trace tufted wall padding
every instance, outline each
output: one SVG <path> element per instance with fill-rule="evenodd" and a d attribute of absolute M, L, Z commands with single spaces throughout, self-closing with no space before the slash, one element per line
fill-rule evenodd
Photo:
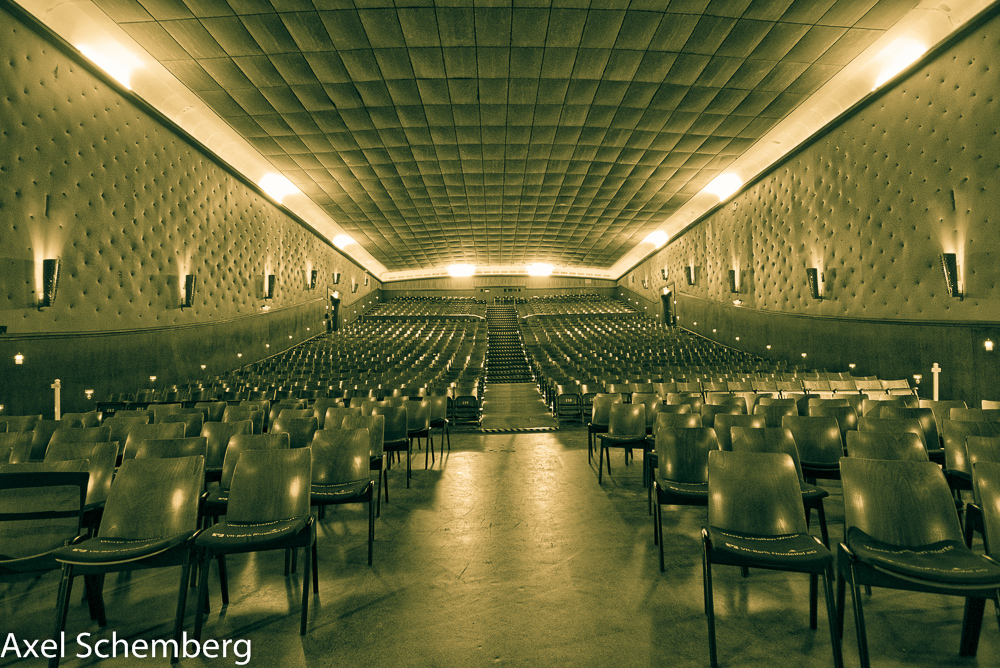
<path fill-rule="evenodd" d="M 672 284 L 682 293 L 727 303 L 738 297 L 745 306 L 776 313 L 891 320 L 989 321 L 1000 319 L 1000 263 L 996 215 L 998 209 L 995 183 L 1000 179 L 1000 132 L 994 122 L 1000 103 L 1000 71 L 988 57 L 1000 51 L 1000 19 L 994 18 L 776 168 L 623 277 L 620 283 L 654 301 L 665 285 Z M 957 252 L 964 285 L 965 300 L 949 299 L 940 264 L 941 252 Z M 819 266 L 825 277 L 823 301 L 810 298 L 805 268 Z M 728 292 L 728 269 L 751 269 L 752 279 L 737 296 Z M 700 268 L 698 285 L 688 287 L 683 272 L 687 264 Z M 638 278 L 652 278 L 644 291 Z M 668 280 L 661 279 L 660 268 L 668 269 Z"/>
<path fill-rule="evenodd" d="M 278 308 L 306 302 L 339 287 L 347 304 L 363 298 L 379 287 L 374 278 L 365 287 L 363 271 L 181 136 L 142 111 L 6 12 L 0 10 L 0 287 L 0 321 L 13 333 L 127 330 L 137 328 L 191 325 L 258 313 L 265 303 L 255 285 L 266 273 L 278 276 L 275 297 L 266 304 Z M 35 310 L 42 258 L 61 258 L 57 298 L 52 308 Z M 179 309 L 185 273 L 197 275 L 194 307 Z M 317 291 L 307 291 L 308 271 L 319 270 Z M 340 287 L 332 284 L 333 271 L 342 272 Z M 361 284 L 357 294 L 349 291 L 352 280 Z"/>

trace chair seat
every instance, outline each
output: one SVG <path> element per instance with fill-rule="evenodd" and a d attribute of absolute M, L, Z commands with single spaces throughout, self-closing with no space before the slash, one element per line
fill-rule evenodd
<path fill-rule="evenodd" d="M 802 492 L 804 502 L 810 502 L 823 499 L 829 497 L 829 492 L 822 488 L 802 482 L 800 485 Z"/>
<path fill-rule="evenodd" d="M 974 553 L 959 541 L 945 540 L 914 548 L 903 548 L 877 540 L 856 527 L 850 527 L 847 537 L 847 544 L 859 561 L 895 574 L 916 579 L 931 578 L 935 581 L 953 585 L 979 586 L 985 585 L 1000 586 L 1000 565 Z"/>
<path fill-rule="evenodd" d="M 383 450 L 386 451 L 409 450 L 409 439 L 398 439 L 400 440 L 388 441 L 383 442 Z"/>
<path fill-rule="evenodd" d="M 227 553 L 238 552 L 244 549 L 255 551 L 266 550 L 268 546 L 283 547 L 285 542 L 302 532 L 309 525 L 310 516 L 263 523 L 234 523 L 224 522 L 203 531 L 198 537 L 195 542 L 198 547 L 206 548 L 213 552 L 223 552 Z"/>
<path fill-rule="evenodd" d="M 148 540 L 117 540 L 109 538 L 94 538 L 55 551 L 54 556 L 58 562 L 80 565 L 118 564 L 148 558 L 180 546 L 187 542 L 196 532 L 190 531 L 163 538 Z"/>
<path fill-rule="evenodd" d="M 660 502 L 670 504 L 674 499 L 677 503 L 707 505 L 708 497 L 708 483 L 686 483 L 668 480 L 657 477 L 656 481 L 659 492 Z"/>
<path fill-rule="evenodd" d="M 6 576 L 13 576 L 30 573 L 43 572 L 60 568 L 54 557 L 54 553 L 57 547 L 44 552 L 16 558 L 12 558 L 7 555 L 0 555 L 0 580 Z"/>
<path fill-rule="evenodd" d="M 626 434 L 599 434 L 598 437 L 604 442 L 612 444 L 610 445 L 623 444 L 645 444 L 646 440 L 645 433 L 628 435 Z"/>
<path fill-rule="evenodd" d="M 368 479 L 328 485 L 321 485 L 313 484 L 311 488 L 311 498 L 313 504 L 322 503 L 337 502 L 346 499 L 351 499 L 362 496 L 372 485 L 372 481 Z"/>
<path fill-rule="evenodd" d="M 713 554 L 712 560 L 717 563 L 731 562 L 740 565 L 748 565 L 748 562 L 753 562 L 762 567 L 776 567 L 787 570 L 799 570 L 809 572 L 821 571 L 832 562 L 832 554 L 817 538 L 809 534 L 792 534 L 777 536 L 758 536 L 747 534 L 738 534 L 722 530 L 716 527 L 709 527 L 709 537 Z"/>

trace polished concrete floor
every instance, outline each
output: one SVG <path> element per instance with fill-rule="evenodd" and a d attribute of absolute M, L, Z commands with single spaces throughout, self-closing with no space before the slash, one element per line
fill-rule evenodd
<path fill-rule="evenodd" d="M 320 594 L 312 599 L 308 635 L 299 637 L 300 573 L 284 578 L 281 553 L 229 558 L 231 603 L 220 612 L 216 572 L 212 571 L 213 610 L 206 620 L 204 638 L 250 640 L 250 666 L 708 666 L 707 631 L 703 612 L 699 529 L 706 520 L 705 508 L 663 508 L 667 571 L 660 573 L 639 462 L 624 467 L 621 451 L 613 452 L 613 471 L 599 487 L 595 468 L 588 464 L 585 427 L 566 424 L 559 432 L 485 435 L 471 430 L 452 430 L 451 452 L 425 471 L 422 453 L 415 456 L 412 488 L 405 489 L 405 466 L 390 471 L 390 500 L 376 524 L 375 565 L 366 565 L 367 514 L 360 505 L 331 508 L 319 528 Z M 719 659 L 722 666 L 832 666 L 830 643 L 821 602 L 819 630 L 808 628 L 808 579 L 802 575 L 755 571 L 745 580 L 735 568 L 715 567 Z M 988 603 L 978 659 L 957 656 L 963 603 L 958 599 L 879 590 L 864 602 L 874 666 L 1000 666 L 1000 636 L 992 605 Z M 109 624 L 103 631 L 90 620 L 77 587 L 67 623 L 69 657 L 62 665 L 133 666 L 167 662 L 133 657 L 101 661 L 74 658 L 76 634 L 86 630 L 97 637 L 163 638 L 172 627 L 179 568 L 108 577 L 104 588 Z M 49 637 L 58 577 L 53 573 L 35 582 L 0 586 L 0 623 L 5 637 Z M 841 538 L 843 510 L 838 483 L 832 483 L 826 507 L 832 540 Z M 848 610 L 844 650 L 846 666 L 858 666 L 852 613 Z M 227 658 L 181 660 L 181 666 L 224 666 L 246 661 L 231 651 Z M 20 661 L 9 651 L 0 665 L 42 665 L 42 660 Z"/>

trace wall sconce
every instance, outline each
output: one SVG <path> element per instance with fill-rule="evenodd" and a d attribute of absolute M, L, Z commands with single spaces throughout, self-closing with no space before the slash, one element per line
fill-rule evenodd
<path fill-rule="evenodd" d="M 963 298 L 958 279 L 957 257 L 955 253 L 942 253 L 941 258 L 943 271 L 945 276 L 946 286 L 949 296 L 960 299 Z"/>
<path fill-rule="evenodd" d="M 818 268 L 811 267 L 806 269 L 808 283 L 810 294 L 813 299 L 823 299 L 821 292 L 823 276 L 819 272 Z"/>
<path fill-rule="evenodd" d="M 91 389 L 87 389 L 85 390 L 84 390 L 87 400 L 92 400 L 93 395 L 95 390 Z"/>
<path fill-rule="evenodd" d="M 642 286 L 644 289 L 648 289 L 649 285 L 649 280 L 644 278 L 642 281 Z"/>
<path fill-rule="evenodd" d="M 181 308 L 189 308 L 193 306 L 196 283 L 196 277 L 192 274 L 185 275 L 184 288 L 184 292 L 181 304 Z"/>
<path fill-rule="evenodd" d="M 365 273 L 364 280 L 364 285 L 367 287 L 369 284 L 369 276 L 366 274 Z"/>
<path fill-rule="evenodd" d="M 157 377 L 158 376 L 152 375 L 148 377 L 151 383 L 156 381 Z"/>
<path fill-rule="evenodd" d="M 729 289 L 731 293 L 738 293 L 739 291 L 737 281 L 737 273 L 735 269 L 731 269 L 728 271 L 729 285 Z"/>
<path fill-rule="evenodd" d="M 14 361 L 16 365 L 23 365 L 24 360 L 24 356 L 19 351 L 14 357 Z"/>
<path fill-rule="evenodd" d="M 914 374 L 913 377 L 915 381 L 916 385 L 920 386 L 919 385 L 922 379 L 922 374 Z"/>
<path fill-rule="evenodd" d="M 318 270 L 313 269 L 310 274 L 309 281 L 309 289 L 312 290 L 316 288 L 318 280 Z"/>
<path fill-rule="evenodd" d="M 358 283 L 354 282 L 352 282 L 352 293 L 356 293 L 358 291 L 359 285 Z"/>
<path fill-rule="evenodd" d="M 992 352 L 994 348 L 994 344 L 991 339 L 987 339 L 984 343 L 984 347 L 987 352 Z"/>
<path fill-rule="evenodd" d="M 52 306 L 56 296 L 59 272 L 60 261 L 57 259 L 43 259 L 43 266 L 42 292 L 38 302 L 38 309 Z"/>
<path fill-rule="evenodd" d="M 337 271 L 336 270 L 333 274 L 333 284 L 339 284 L 341 275 L 341 272 Z"/>
<path fill-rule="evenodd" d="M 661 276 L 663 280 L 667 280 L 667 269 L 665 268 L 661 268 Z"/>
<path fill-rule="evenodd" d="M 690 286 L 694 286 L 696 277 L 695 272 L 695 267 L 692 265 L 687 265 L 685 268 L 687 283 Z"/>
<path fill-rule="evenodd" d="M 275 288 L 276 280 L 276 274 L 270 274 L 266 276 L 265 291 L 265 299 L 269 299 L 273 298 Z"/>

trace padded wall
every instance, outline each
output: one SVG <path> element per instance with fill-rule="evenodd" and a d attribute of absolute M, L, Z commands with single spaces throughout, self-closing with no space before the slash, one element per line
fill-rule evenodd
<path fill-rule="evenodd" d="M 211 157 L 17 19 L 0 8 L 0 325 L 7 326 L 0 369 L 3 380 L 20 379 L 19 397 L 48 395 L 52 375 L 131 378 L 130 367 L 146 367 L 131 355 L 101 356 L 102 367 L 89 368 L 88 338 L 72 339 L 74 333 L 106 332 L 125 350 L 145 349 L 154 360 L 180 340 L 203 340 L 210 331 L 214 337 L 276 337 L 284 341 L 306 339 L 305 323 L 321 319 L 330 291 L 341 291 L 342 311 L 380 288 L 374 277 L 365 286 L 365 272 Z M 44 258 L 60 258 L 61 270 L 54 306 L 36 309 Z M 62 365 L 39 367 L 36 375 L 15 368 L 8 347 L 27 355 L 30 348 L 61 359 Z M 181 289 L 186 273 L 198 277 L 193 308 L 180 309 Z M 183 368 L 166 355 L 159 377 L 183 382 Z M 274 299 L 263 299 L 264 275 L 277 276 Z M 10 383 L 0 383 L 0 402 L 12 406 Z M 307 290 L 307 278 L 311 269 L 319 270 L 317 290 Z M 263 340 L 253 347 L 258 358 L 266 355 Z M 296 316 L 275 318 L 274 313 L 289 308 Z M 333 285 L 333 272 L 341 272 L 340 284 Z M 49 345 L 49 337 L 58 337 L 59 345 Z M 204 331 L 181 333 L 185 327 Z"/>
<path fill-rule="evenodd" d="M 933 355 L 899 362 L 898 368 L 871 348 L 866 352 L 867 323 L 896 324 L 904 347 L 910 323 L 935 324 L 948 328 L 1000 321 L 1000 276 L 996 184 L 1000 175 L 1000 138 L 995 121 L 1000 101 L 1000 71 L 991 57 L 1000 51 L 1000 19 L 993 18 L 776 168 L 623 277 L 619 284 L 656 303 L 664 287 L 671 286 L 680 297 L 680 324 L 711 336 L 709 316 L 718 318 L 718 308 L 707 308 L 705 299 L 733 312 L 734 322 L 761 323 L 760 315 L 810 317 L 810 332 L 825 332 L 813 346 L 827 366 L 847 365 L 849 359 L 834 359 L 825 343 L 853 332 L 850 349 L 877 357 L 865 363 L 872 372 L 928 375 Z M 957 252 L 966 296 L 962 301 L 948 297 L 940 260 L 941 252 Z M 825 276 L 824 300 L 810 298 L 805 268 L 818 267 Z M 967 335 L 950 368 L 963 368 L 981 340 Z M 974 395 L 980 382 L 965 374 L 954 389 Z M 740 271 L 740 294 L 730 294 L 728 270 Z M 694 265 L 697 285 L 689 286 L 683 270 Z M 933 360 L 947 364 L 947 351 L 935 351 Z M 803 346 L 790 339 L 788 353 Z"/>

